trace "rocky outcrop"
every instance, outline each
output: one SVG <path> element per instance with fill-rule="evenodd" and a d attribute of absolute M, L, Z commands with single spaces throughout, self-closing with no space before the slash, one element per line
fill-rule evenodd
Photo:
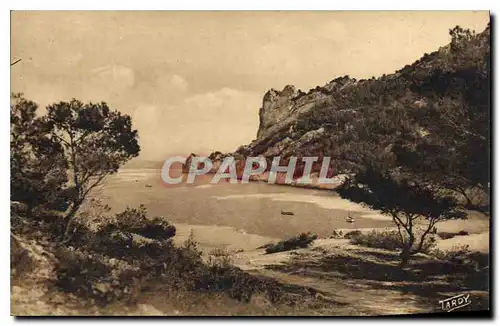
<path fill-rule="evenodd" d="M 394 115 L 394 108 L 404 108 L 410 110 L 425 110 L 431 106 L 434 98 L 439 95 L 429 86 L 436 82 L 436 76 L 460 69 L 448 45 L 432 53 L 424 54 L 421 58 L 393 73 L 375 78 L 357 80 L 348 76 L 338 77 L 325 84 L 310 90 L 306 93 L 289 84 L 280 91 L 272 89 L 265 93 L 259 113 L 260 122 L 256 139 L 249 144 L 240 146 L 235 152 L 245 156 L 314 156 L 323 154 L 327 156 L 340 155 L 358 155 L 361 150 L 379 154 L 394 140 L 397 134 L 393 127 L 387 128 L 390 123 L 396 125 L 401 117 Z M 484 32 L 476 35 L 470 41 L 470 49 L 464 52 L 478 52 L 482 55 L 489 55 L 489 27 Z M 375 132 L 379 137 L 377 145 L 381 148 L 374 148 L 373 139 Z M 426 131 L 416 130 L 415 133 L 425 137 Z M 405 128 L 412 127 L 419 128 L 416 124 Z M 473 55 L 470 60 L 475 60 Z"/>
<path fill-rule="evenodd" d="M 239 157 L 237 161 L 250 156 L 263 156 L 269 158 L 279 156 L 285 159 L 291 156 L 303 157 L 312 156 L 337 158 L 335 162 L 336 173 L 349 173 L 355 165 L 368 160 L 381 160 L 386 158 L 389 150 L 395 143 L 403 129 L 404 133 L 410 133 L 415 137 L 426 137 L 430 132 L 411 119 L 405 116 L 404 110 L 408 110 L 411 117 L 414 111 L 427 109 L 432 107 L 438 94 L 429 86 L 436 82 L 436 77 L 461 69 L 450 51 L 450 46 L 445 46 L 434 52 L 424 55 L 413 63 L 405 66 L 393 73 L 375 78 L 357 80 L 348 76 L 337 77 L 324 85 L 311 89 L 307 93 L 298 89 L 292 85 L 287 85 L 281 90 L 271 89 L 265 93 L 259 113 L 260 121 L 256 139 L 248 144 L 243 144 L 231 155 Z M 484 32 L 479 34 L 470 40 L 471 47 L 468 51 L 489 55 L 489 28 Z M 215 154 L 215 168 L 219 166 L 224 156 Z M 265 173 L 252 179 L 265 180 Z M 399 124 L 403 120 L 414 124 Z"/>
<path fill-rule="evenodd" d="M 263 104 L 259 111 L 260 124 L 258 129 L 257 138 L 261 138 L 269 128 L 279 122 L 292 113 L 294 106 L 293 100 L 300 94 L 294 85 L 287 85 L 281 92 L 274 89 L 269 90 L 263 97 Z"/>
<path fill-rule="evenodd" d="M 296 141 L 302 137 L 304 132 L 298 131 L 296 127 L 297 123 L 301 121 L 301 116 L 306 113 L 319 107 L 331 106 L 334 102 L 332 97 L 325 88 L 320 87 L 313 89 L 306 93 L 298 89 L 292 85 L 287 85 L 281 92 L 274 89 L 269 90 L 264 96 L 262 106 L 259 111 L 260 122 L 257 137 L 252 143 L 240 146 L 235 152 L 244 156 L 253 155 L 274 155 L 280 152 L 290 144 L 298 145 Z M 301 140 L 309 139 L 310 134 Z"/>

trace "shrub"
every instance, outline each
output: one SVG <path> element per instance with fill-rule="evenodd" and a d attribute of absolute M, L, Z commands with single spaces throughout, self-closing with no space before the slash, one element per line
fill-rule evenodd
<path fill-rule="evenodd" d="M 450 239 L 456 236 L 458 234 L 451 232 L 438 232 L 437 234 L 440 238 L 444 240 L 446 239 Z"/>
<path fill-rule="evenodd" d="M 54 284 L 61 290 L 87 299 L 97 304 L 104 305 L 118 299 L 126 299 L 133 300 L 139 292 L 140 282 L 137 276 L 137 270 L 130 266 L 124 265 L 128 268 L 118 268 L 105 263 L 107 259 L 102 256 L 64 248 L 60 248 L 54 253 L 58 261 L 55 267 L 57 278 Z"/>
<path fill-rule="evenodd" d="M 155 217 L 151 219 L 147 217 L 147 210 L 142 204 L 137 208 L 128 208 L 115 216 L 116 229 L 123 231 L 137 234 L 147 238 L 158 240 L 166 240 L 175 236 L 176 232 L 176 228 L 161 217 Z"/>
<path fill-rule="evenodd" d="M 231 297 L 241 301 L 249 302 L 253 294 L 259 291 L 261 288 L 258 278 L 247 273 L 238 268 L 226 263 L 217 263 L 211 262 L 196 279 L 194 290 L 206 292 L 226 292 Z"/>
<path fill-rule="evenodd" d="M 271 302 L 284 301 L 287 297 L 288 302 L 293 302 L 295 297 L 283 291 L 284 286 L 275 281 L 266 280 L 248 273 L 234 266 L 227 252 L 220 249 L 212 251 L 207 262 L 203 261 L 202 254 L 192 236 L 180 247 L 175 247 L 170 239 L 161 241 L 135 236 L 118 228 L 118 226 L 131 228 L 136 224 L 111 223 L 96 233 L 83 227 L 76 238 L 81 239 L 90 239 L 88 243 L 81 246 L 77 249 L 59 249 L 56 255 L 58 262 L 55 269 L 57 277 L 55 285 L 60 289 L 101 305 L 104 305 L 116 300 L 135 300 L 141 290 L 151 284 L 159 283 L 172 289 L 176 289 L 201 292 L 216 292 L 225 293 L 237 300 L 248 302 L 256 292 L 265 293 Z M 297 248 L 306 246 L 315 239 L 316 235 L 305 233 L 283 242 L 280 246 Z"/>
<path fill-rule="evenodd" d="M 11 218 L 22 216 L 26 216 L 27 206 L 27 205 L 21 202 L 13 201 L 11 201 L 10 204 Z"/>
<path fill-rule="evenodd" d="M 390 231 L 386 230 L 382 231 L 377 230 L 373 230 L 367 233 L 360 232 L 353 234 L 350 238 L 350 243 L 363 246 L 375 248 L 379 248 L 391 250 L 398 250 L 402 248 L 399 232 L 395 231 Z"/>
<path fill-rule="evenodd" d="M 454 238 L 456 236 L 462 236 L 469 235 L 469 232 L 464 230 L 462 230 L 458 232 L 438 232 L 437 234 L 442 240 Z"/>
<path fill-rule="evenodd" d="M 358 230 L 354 230 L 352 231 L 346 232 L 346 234 L 344 236 L 345 239 L 352 239 L 354 237 L 358 236 L 362 234 L 362 232 Z"/>
<path fill-rule="evenodd" d="M 194 291 L 213 292 L 226 292 L 231 297 L 240 301 L 249 302 L 253 294 L 263 289 L 261 282 L 258 278 L 249 274 L 234 266 L 232 261 L 227 252 L 221 249 L 214 249 L 209 255 L 208 262 L 200 270 L 200 275 L 197 276 L 194 286 Z"/>
<path fill-rule="evenodd" d="M 31 256 L 29 254 L 28 250 L 22 247 L 18 240 L 15 237 L 11 235 L 11 276 L 15 279 L 19 278 L 27 272 L 33 268 L 32 262 L 33 263 Z"/>
<path fill-rule="evenodd" d="M 350 236 L 350 243 L 367 247 L 378 248 L 397 251 L 403 248 L 401 241 L 401 237 L 398 231 L 382 230 L 373 230 L 367 233 L 358 232 L 354 233 Z M 427 253 L 435 246 L 435 240 L 433 237 L 429 237 L 424 243 L 422 247 L 422 252 Z"/>
<path fill-rule="evenodd" d="M 469 245 L 463 245 L 461 246 L 454 246 L 451 250 L 447 250 L 435 249 L 432 253 L 433 256 L 441 260 L 445 260 L 451 262 L 458 262 L 462 261 L 468 256 L 472 253 L 471 252 L 469 248 Z"/>
<path fill-rule="evenodd" d="M 337 230 L 334 229 L 332 232 L 331 236 L 329 237 L 332 239 L 340 239 L 344 238 L 344 234 L 343 234 L 342 230 L 337 231 Z"/>
<path fill-rule="evenodd" d="M 489 255 L 485 253 L 469 251 L 469 245 L 463 245 L 461 246 L 455 246 L 450 250 L 443 250 L 437 249 L 432 252 L 432 255 L 436 258 L 451 263 L 454 267 L 453 272 L 456 277 L 462 275 L 462 281 L 464 286 L 474 290 L 482 290 L 489 291 L 489 286 L 488 282 L 489 276 Z"/>
<path fill-rule="evenodd" d="M 56 255 L 58 262 L 55 269 L 57 277 L 55 285 L 60 289 L 99 304 L 103 305 L 115 300 L 134 300 L 145 282 L 159 276 L 168 276 L 172 284 L 179 283 L 182 277 L 188 277 L 195 264 L 194 254 L 188 253 L 186 248 L 175 248 L 169 239 L 175 235 L 175 228 L 163 219 L 157 218 L 151 219 L 147 218 L 145 209 L 142 205 L 137 209 L 127 208 L 124 212 L 117 214 L 115 220 L 102 225 L 97 230 L 86 225 L 79 219 L 75 219 L 72 224 L 71 244 L 76 245 L 78 249 L 58 249 Z M 201 264 L 201 253 L 197 262 Z"/>
<path fill-rule="evenodd" d="M 302 233 L 298 235 L 283 241 L 273 244 L 269 244 L 265 246 L 265 250 L 267 254 L 286 251 L 302 248 L 308 247 L 318 236 L 309 232 L 307 233 Z"/>

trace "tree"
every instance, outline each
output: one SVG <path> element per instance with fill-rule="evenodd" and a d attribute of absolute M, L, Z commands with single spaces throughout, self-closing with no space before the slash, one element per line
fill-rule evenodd
<path fill-rule="evenodd" d="M 411 88 L 417 94 L 425 97 L 425 102 L 419 109 L 410 111 L 413 122 L 425 134 L 417 137 L 412 141 L 394 147 L 398 164 L 421 180 L 452 191 L 463 196 L 469 206 L 488 214 L 469 195 L 470 188 L 480 190 L 486 197 L 489 192 L 490 172 L 489 164 L 490 158 L 490 40 L 489 25 L 484 33 L 478 34 L 457 26 L 449 32 L 452 39 L 446 61 L 438 61 L 423 79 L 415 79 Z"/>
<path fill-rule="evenodd" d="M 132 129 L 132 122 L 130 116 L 122 114 L 115 110 L 111 110 L 106 103 L 102 102 L 98 104 L 90 103 L 86 104 L 74 99 L 69 102 L 61 102 L 47 106 L 47 114 L 43 120 L 45 125 L 50 131 L 52 137 L 63 150 L 70 174 L 70 186 L 66 192 L 70 205 L 65 216 L 65 231 L 63 235 L 63 240 L 67 239 L 72 219 L 88 195 L 95 187 L 99 186 L 107 175 L 117 172 L 119 166 L 134 157 L 138 156 L 140 149 L 137 130 Z"/>
<path fill-rule="evenodd" d="M 44 126 L 40 118 L 36 117 L 37 104 L 24 98 L 21 94 L 11 94 L 12 101 L 10 113 L 10 154 L 11 194 L 11 200 L 25 203 L 27 210 L 27 217 L 31 218 L 35 208 L 42 206 L 51 209 L 66 210 L 66 204 L 60 194 L 67 181 L 67 167 L 65 163 L 63 150 L 58 143 L 53 141 L 48 131 Z"/>
<path fill-rule="evenodd" d="M 337 190 L 340 196 L 358 203 L 363 203 L 371 208 L 390 215 L 399 232 L 401 249 L 401 265 L 405 267 L 412 255 L 424 251 L 427 238 L 438 222 L 451 219 L 465 218 L 465 213 L 458 207 L 454 198 L 444 196 L 437 190 L 410 180 L 396 172 L 382 171 L 368 168 L 359 173 L 355 177 L 346 179 L 342 186 Z"/>

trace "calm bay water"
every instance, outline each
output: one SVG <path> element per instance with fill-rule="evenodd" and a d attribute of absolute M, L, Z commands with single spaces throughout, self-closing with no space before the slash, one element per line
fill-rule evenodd
<path fill-rule="evenodd" d="M 309 231 L 316 233 L 321 236 L 327 236 L 336 228 L 367 228 L 392 226 L 390 218 L 338 197 L 335 193 L 329 191 L 305 189 L 261 183 L 237 184 L 222 184 L 214 185 L 208 184 L 209 177 L 198 181 L 194 185 L 165 186 L 160 177 L 160 170 L 150 169 L 124 169 L 107 180 L 103 192 L 104 199 L 117 213 L 128 206 L 134 207 L 144 203 L 150 215 L 164 217 L 172 223 L 203 225 L 230 226 L 241 232 L 269 237 L 282 238 Z M 345 222 L 348 211 L 355 219 L 354 223 Z M 295 215 L 282 215 L 281 211 L 293 212 Z"/>

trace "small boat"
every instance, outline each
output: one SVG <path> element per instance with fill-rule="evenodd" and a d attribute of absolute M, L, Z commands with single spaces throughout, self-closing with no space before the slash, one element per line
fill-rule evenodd
<path fill-rule="evenodd" d="M 351 215 L 350 217 L 350 213 L 348 210 L 348 216 L 346 218 L 346 222 L 350 223 L 354 223 L 355 220 L 354 219 Z"/>
<path fill-rule="evenodd" d="M 281 210 L 281 215 L 294 215 L 294 213 L 289 211 L 285 211 Z"/>

